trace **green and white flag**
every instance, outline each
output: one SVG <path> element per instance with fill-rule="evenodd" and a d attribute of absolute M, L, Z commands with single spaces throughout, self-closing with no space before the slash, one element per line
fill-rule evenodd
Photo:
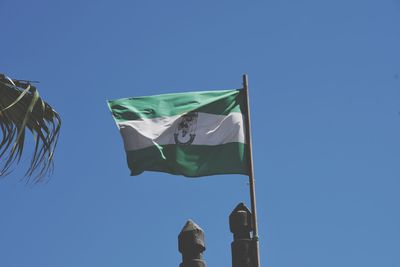
<path fill-rule="evenodd" d="M 245 130 L 244 117 L 246 101 L 243 90 L 224 90 L 220 91 L 210 91 L 168 94 L 152 96 L 127 98 L 108 101 L 109 107 L 120 130 L 123 140 L 131 175 L 137 175 L 145 171 L 156 171 L 192 177 L 220 174 L 248 174 L 248 169 L 246 157 Z"/>

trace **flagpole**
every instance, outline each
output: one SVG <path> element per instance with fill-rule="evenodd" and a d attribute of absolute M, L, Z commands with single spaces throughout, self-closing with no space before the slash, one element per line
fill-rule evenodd
<path fill-rule="evenodd" d="M 246 107 L 246 115 L 247 117 L 245 121 L 246 134 L 247 154 L 248 161 L 249 167 L 249 178 L 250 196 L 252 217 L 253 231 L 253 236 L 252 236 L 254 244 L 254 249 L 255 249 L 254 253 L 256 258 L 256 263 L 255 267 L 260 267 L 259 241 L 258 234 L 258 229 L 256 209 L 256 203 L 255 184 L 253 163 L 252 152 L 251 126 L 250 121 L 250 114 L 249 95 L 248 82 L 248 78 L 247 74 L 243 74 L 243 87 L 246 97 L 247 104 Z"/>

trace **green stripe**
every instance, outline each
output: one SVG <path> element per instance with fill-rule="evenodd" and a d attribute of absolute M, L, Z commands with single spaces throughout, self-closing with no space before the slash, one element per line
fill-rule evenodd
<path fill-rule="evenodd" d="M 116 100 L 108 101 L 109 107 L 116 121 L 119 122 L 130 120 L 138 120 L 144 118 L 153 118 L 177 115 L 192 111 L 203 112 L 213 114 L 226 115 L 232 112 L 244 112 L 245 99 L 243 90 L 223 90 L 221 91 L 211 91 L 169 94 L 151 96 L 127 98 Z"/>
<path fill-rule="evenodd" d="M 166 172 L 172 174 L 190 177 L 195 177 L 219 174 L 248 174 L 248 169 L 245 155 L 246 145 L 242 143 L 230 143 L 216 146 L 196 145 L 165 145 L 161 147 L 150 147 L 139 150 L 131 151 L 127 151 L 127 157 L 128 165 L 131 171 L 131 175 L 138 175 L 145 171 L 151 171 Z"/>

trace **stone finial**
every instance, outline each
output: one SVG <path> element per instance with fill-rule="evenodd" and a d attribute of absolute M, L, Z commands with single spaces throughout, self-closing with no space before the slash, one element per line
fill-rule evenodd
<path fill-rule="evenodd" d="M 206 267 L 206 263 L 203 259 L 203 255 L 202 254 L 205 250 L 204 235 L 204 231 L 195 223 L 192 220 L 188 220 L 178 236 L 178 248 L 182 255 L 182 262 L 179 267 Z"/>

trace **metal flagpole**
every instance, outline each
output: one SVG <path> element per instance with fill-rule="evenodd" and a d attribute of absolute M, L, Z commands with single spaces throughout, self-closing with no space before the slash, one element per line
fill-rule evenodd
<path fill-rule="evenodd" d="M 246 109 L 247 109 L 245 122 L 246 132 L 247 155 L 249 167 L 249 182 L 250 190 L 251 210 L 252 214 L 253 234 L 252 239 L 253 237 L 254 247 L 255 251 L 256 263 L 255 267 L 260 267 L 259 241 L 258 234 L 258 230 L 256 208 L 255 182 L 254 175 L 252 152 L 251 127 L 250 120 L 250 111 L 249 98 L 248 81 L 248 77 L 245 73 L 243 76 L 243 88 L 246 96 L 247 102 Z"/>

